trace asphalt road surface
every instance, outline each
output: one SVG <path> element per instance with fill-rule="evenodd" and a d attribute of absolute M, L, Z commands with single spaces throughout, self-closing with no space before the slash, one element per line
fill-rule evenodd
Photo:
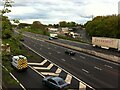
<path fill-rule="evenodd" d="M 24 72 L 17 72 L 15 69 L 12 73 L 17 80 L 23 85 L 26 90 L 30 90 L 39 89 L 43 90 L 41 89 L 49 90 L 50 90 L 50 89 L 42 85 L 42 81 L 43 77 L 30 68 L 28 68 L 28 70 Z"/>
<path fill-rule="evenodd" d="M 55 39 L 51 40 L 53 41 L 66 44 L 78 47 L 85 49 L 92 50 L 103 53 L 111 55 L 119 56 L 120 58 L 120 52 L 116 51 L 118 50 L 112 49 L 108 49 L 110 50 L 99 48 L 94 48 L 92 45 L 78 42 L 71 41 L 62 39 Z M 36 34 L 28 32 L 24 32 L 26 35 L 33 36 L 37 38 L 41 37 L 42 38 L 49 39 L 49 37 L 47 36 L 42 35 L 38 34 Z"/>
<path fill-rule="evenodd" d="M 64 47 L 54 45 L 46 42 L 42 40 L 36 40 L 31 38 L 25 37 L 24 36 L 25 41 L 22 43 L 24 43 L 28 46 L 34 50 L 38 53 L 45 57 L 56 64 L 61 67 L 65 70 L 69 72 L 73 75 L 77 77 L 79 79 L 83 81 L 89 85 L 95 88 L 117 88 L 119 86 L 118 83 L 118 78 L 120 77 L 119 68 L 120 67 L 119 64 L 114 63 L 107 61 L 103 59 L 92 56 L 79 52 L 75 51 L 76 53 L 77 54 L 73 57 L 65 54 L 64 51 L 68 48 L 62 48 Z M 33 75 L 30 76 L 33 77 Z M 36 69 L 38 69 L 37 67 Z M 45 74 L 44 72 L 43 74 Z M 36 76 L 35 78 L 37 78 Z"/>

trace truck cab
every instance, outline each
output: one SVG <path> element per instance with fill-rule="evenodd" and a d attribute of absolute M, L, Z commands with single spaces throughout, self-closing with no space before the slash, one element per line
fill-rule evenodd
<path fill-rule="evenodd" d="M 16 68 L 18 70 L 26 70 L 28 67 L 27 58 L 26 57 L 22 55 L 17 55 L 19 56 L 12 56 L 11 63 L 12 67 Z"/>

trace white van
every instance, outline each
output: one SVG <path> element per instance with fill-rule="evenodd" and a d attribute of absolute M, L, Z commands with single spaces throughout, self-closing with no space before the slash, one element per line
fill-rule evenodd
<path fill-rule="evenodd" d="M 11 62 L 12 67 L 14 67 L 18 70 L 26 70 L 28 68 L 28 64 L 27 59 L 26 57 L 22 55 L 17 55 L 19 56 L 13 56 Z"/>

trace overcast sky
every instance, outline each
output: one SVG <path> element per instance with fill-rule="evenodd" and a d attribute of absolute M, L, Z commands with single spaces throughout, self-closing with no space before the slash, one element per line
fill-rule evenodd
<path fill-rule="evenodd" d="M 20 22 L 32 23 L 34 21 L 39 21 L 44 24 L 50 24 L 59 23 L 59 21 L 72 21 L 83 24 L 84 23 L 88 22 L 87 21 L 92 19 L 92 14 L 95 18 L 95 16 L 118 14 L 118 3 L 120 0 L 14 0 L 15 4 L 14 2 L 12 9 L 11 7 L 12 12 L 8 14 L 9 18 L 12 19 L 20 19 Z M 3 8 L 2 3 L 3 0 L 0 0 L 0 9 Z"/>

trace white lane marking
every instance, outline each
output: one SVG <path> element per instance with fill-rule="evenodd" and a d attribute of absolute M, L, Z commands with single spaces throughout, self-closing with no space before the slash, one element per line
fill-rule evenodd
<path fill-rule="evenodd" d="M 39 69 L 48 70 L 52 68 L 53 66 L 53 64 L 51 64 L 47 67 L 32 67 L 35 69 Z"/>
<path fill-rule="evenodd" d="M 10 74 L 14 79 L 14 80 L 18 81 L 16 82 L 19 83 L 21 87 L 25 90 L 26 90 L 22 84 L 17 80 L 11 72 Z"/>
<path fill-rule="evenodd" d="M 85 59 L 85 57 L 81 56 L 80 57 L 80 58 Z"/>
<path fill-rule="evenodd" d="M 105 64 L 104 66 L 111 68 L 113 68 L 113 67 Z"/>
<path fill-rule="evenodd" d="M 95 90 L 95 89 L 86 83 L 81 80 L 75 76 L 71 74 L 67 71 L 56 64 L 52 62 L 48 59 L 34 50 L 24 43 L 23 42 L 19 42 L 21 43 L 26 47 L 41 57 L 48 60 L 48 61 L 52 63 L 56 66 L 60 68 L 64 71 L 69 74 L 73 77 L 87 86 L 92 89 Z M 39 74 L 39 72 L 33 68 L 38 74 Z M 29 36 L 24 35 L 24 36 L 29 37 Z M 44 77 L 46 76 L 40 75 Z M 57 48 L 57 45 L 53 45 L 56 46 Z M 35 39 L 37 38 L 32 38 Z M 30 36 L 30 38 L 31 38 L 31 37 Z M 39 41 L 40 41 L 40 40 L 39 39 Z M 41 73 L 40 72 L 40 74 L 41 74 Z"/>
<path fill-rule="evenodd" d="M 41 74 L 46 75 L 56 76 L 60 75 L 52 72 L 41 72 Z"/>
<path fill-rule="evenodd" d="M 45 60 L 40 63 L 27 63 L 30 65 L 43 65 L 48 61 L 46 60 Z"/>
<path fill-rule="evenodd" d="M 84 69 L 82 69 L 84 72 L 88 73 L 90 72 Z"/>
<path fill-rule="evenodd" d="M 63 61 L 67 61 L 65 59 L 61 59 Z"/>
<path fill-rule="evenodd" d="M 47 68 L 51 69 L 53 66 L 52 62 Z"/>
<path fill-rule="evenodd" d="M 49 52 L 49 54 L 53 54 L 51 53 Z"/>
<path fill-rule="evenodd" d="M 17 79 L 12 73 L 9 73 L 8 69 L 4 66 L 2 66 L 10 75 L 18 84 L 19 82 L 19 85 L 23 88 L 21 89 L 26 90 L 25 88 Z"/>
<path fill-rule="evenodd" d="M 44 65 L 47 61 L 46 59 L 40 63 L 40 65 Z"/>
<path fill-rule="evenodd" d="M 58 52 L 56 53 L 60 53 L 62 52 Z"/>
<path fill-rule="evenodd" d="M 79 82 L 79 89 L 86 90 L 86 85 L 82 84 L 84 83 Z"/>
<path fill-rule="evenodd" d="M 62 69 L 58 68 L 55 73 L 57 74 L 61 73 Z"/>
<path fill-rule="evenodd" d="M 71 59 L 76 60 L 76 58 L 72 57 L 71 58 Z"/>
<path fill-rule="evenodd" d="M 72 76 L 68 74 L 67 75 L 67 76 L 65 80 L 66 82 L 70 84 L 72 79 Z"/>
<path fill-rule="evenodd" d="M 95 66 L 94 68 L 101 71 L 102 69 L 98 67 Z"/>
<path fill-rule="evenodd" d="M 34 67 L 32 68 L 39 70 L 37 69 L 44 70 L 49 70 L 49 68 L 43 67 Z"/>

